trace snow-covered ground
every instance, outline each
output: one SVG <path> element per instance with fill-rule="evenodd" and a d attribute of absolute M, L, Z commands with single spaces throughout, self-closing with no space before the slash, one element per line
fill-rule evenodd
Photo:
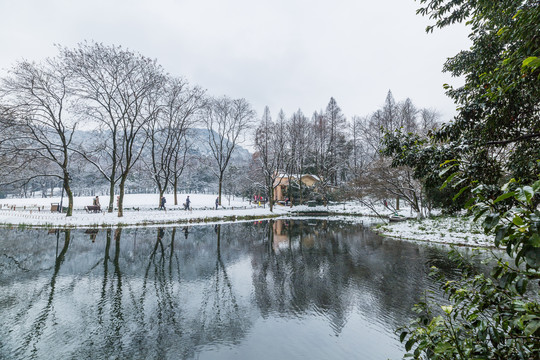
<path fill-rule="evenodd" d="M 185 201 L 186 197 L 189 196 L 193 208 L 215 207 L 215 203 L 216 195 L 208 194 L 179 194 L 178 199 L 179 205 L 174 207 L 174 196 L 171 194 L 166 194 L 166 207 L 171 209 L 180 208 Z M 51 203 L 59 203 L 62 199 L 58 196 L 54 197 L 40 198 L 16 198 L 0 199 L 0 208 L 4 209 L 15 205 L 19 211 L 23 206 L 30 207 L 45 206 L 45 210 L 50 210 Z M 124 198 L 124 208 L 157 209 L 159 206 L 159 194 L 126 194 Z M 80 197 L 74 197 L 74 209 L 84 211 L 84 207 L 88 205 L 92 205 L 93 196 L 82 196 Z M 226 206 L 242 206 L 249 203 L 236 198 L 229 203 L 226 197 L 222 197 L 222 203 Z M 109 201 L 109 196 L 101 195 L 99 198 L 102 208 L 107 206 Z M 63 207 L 67 206 L 68 200 L 64 195 L 63 202 Z"/>
<path fill-rule="evenodd" d="M 478 225 L 469 218 L 461 217 L 438 217 L 420 220 L 412 219 L 403 222 L 391 223 L 376 217 L 374 211 L 358 202 L 350 202 L 318 207 L 296 206 L 292 208 L 277 205 L 271 213 L 268 206 L 261 206 L 236 198 L 229 200 L 224 196 L 222 200 L 223 205 L 216 211 L 215 206 L 216 195 L 202 194 L 189 194 L 191 202 L 192 211 L 185 211 L 182 205 L 185 201 L 187 194 L 180 194 L 178 198 L 179 206 L 174 206 L 174 195 L 167 194 L 166 211 L 158 210 L 158 194 L 126 194 L 124 200 L 124 216 L 119 218 L 116 212 L 87 213 L 83 207 L 92 204 L 92 197 L 75 197 L 74 202 L 74 212 L 71 218 L 57 212 L 51 213 L 51 203 L 60 203 L 60 198 L 17 198 L 0 200 L 0 224 L 73 227 L 112 226 L 120 224 L 125 225 L 140 225 L 171 224 L 187 222 L 200 223 L 231 221 L 244 218 L 276 216 L 295 216 L 319 212 L 330 212 L 334 214 L 328 219 L 337 219 L 371 226 L 380 234 L 401 239 L 473 246 L 492 246 L 493 242 L 492 237 L 484 235 Z M 375 209 L 380 216 L 392 215 L 392 211 L 379 204 Z M 104 209 L 108 203 L 108 196 L 100 196 L 100 203 Z M 399 214 L 407 216 L 412 215 L 409 209 L 404 209 Z M 64 207 L 68 202 L 64 197 Z"/>
<path fill-rule="evenodd" d="M 375 212 L 369 208 L 357 202 L 351 202 L 343 204 L 329 206 L 328 210 L 333 213 L 342 214 L 353 214 L 357 215 L 370 216 L 371 218 L 360 217 L 356 222 L 371 224 L 373 229 L 381 235 L 400 239 L 447 244 L 463 245 L 477 247 L 490 247 L 494 246 L 494 236 L 484 234 L 479 222 L 475 223 L 472 217 L 459 217 L 441 216 L 436 212 L 436 216 L 419 220 L 413 217 L 414 215 L 409 208 L 402 209 L 398 214 L 410 218 L 406 221 L 400 222 L 389 222 L 375 217 Z M 375 211 L 381 216 L 386 217 L 393 214 L 391 210 L 386 208 L 381 204 L 375 207 Z M 322 211 L 326 209 L 325 207 L 310 208 L 304 207 L 296 207 L 295 210 L 312 211 L 315 209 Z"/>
<path fill-rule="evenodd" d="M 489 247 L 494 246 L 493 235 L 485 235 L 483 232 L 479 223 L 474 223 L 470 217 L 446 217 L 441 216 L 419 220 L 413 219 L 403 222 L 399 222 L 378 225 L 376 231 L 387 236 L 403 239 L 450 244 L 455 244 L 479 247 Z"/>
<path fill-rule="evenodd" d="M 51 204 L 60 203 L 60 198 L 31 198 L 1 199 L 0 224 L 22 224 L 46 226 L 75 226 L 79 227 L 117 225 L 142 225 L 161 224 L 190 221 L 199 222 L 212 221 L 218 218 L 257 216 L 263 217 L 272 215 L 267 206 L 259 206 L 237 198 L 230 201 L 224 197 L 222 201 L 223 206 L 216 210 L 215 205 L 216 195 L 200 194 L 189 194 L 192 211 L 185 211 L 182 204 L 186 201 L 186 194 L 179 195 L 179 205 L 175 207 L 173 195 L 166 195 L 166 211 L 158 210 L 158 204 L 159 196 L 154 194 L 126 194 L 124 200 L 124 210 L 123 217 L 119 218 L 116 211 L 112 213 L 103 212 L 97 213 L 89 213 L 84 210 L 85 206 L 92 205 L 93 197 L 74 197 L 74 211 L 72 217 L 67 217 L 63 214 L 51 211 Z M 100 196 L 101 208 L 105 209 L 108 203 L 108 197 Z M 288 208 L 279 207 L 273 214 L 287 213 Z M 63 205 L 67 206 L 67 201 L 64 197 Z"/>

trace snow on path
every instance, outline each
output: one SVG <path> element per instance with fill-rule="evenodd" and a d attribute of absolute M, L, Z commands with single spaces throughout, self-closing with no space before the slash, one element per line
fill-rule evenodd
<path fill-rule="evenodd" d="M 87 213 L 83 207 L 92 204 L 93 197 L 74 197 L 74 211 L 72 217 L 67 217 L 63 214 L 50 211 L 52 203 L 60 203 L 60 198 L 47 198 L 5 199 L 1 200 L 0 223 L 5 224 L 22 224 L 43 226 L 78 227 L 122 225 L 144 225 L 174 223 L 194 221 L 205 221 L 209 219 L 235 217 L 258 216 L 262 217 L 289 212 L 288 208 L 278 207 L 271 213 L 268 206 L 259 206 L 237 199 L 230 202 L 226 199 L 222 199 L 223 206 L 216 210 L 215 205 L 216 196 L 203 194 L 189 194 L 192 210 L 188 211 L 184 210 L 182 205 L 176 206 L 170 204 L 174 203 L 172 195 L 167 195 L 166 211 L 158 210 L 158 202 L 159 196 L 154 194 L 126 194 L 124 201 L 124 210 L 123 217 L 119 218 L 116 210 L 112 213 L 103 212 L 97 213 Z M 108 202 L 108 197 L 100 196 L 100 201 L 103 209 Z M 179 198 L 179 203 L 184 203 L 187 195 L 183 193 Z"/>

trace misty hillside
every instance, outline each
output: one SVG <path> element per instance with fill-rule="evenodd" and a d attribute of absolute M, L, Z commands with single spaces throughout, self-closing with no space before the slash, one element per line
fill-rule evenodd
<path fill-rule="evenodd" d="M 217 178 L 213 172 L 215 160 L 213 158 L 211 149 L 208 143 L 208 129 L 190 129 L 188 135 L 190 146 L 187 156 L 185 168 L 179 180 L 178 192 L 211 193 L 217 192 L 218 184 Z M 95 166 L 86 161 L 73 161 L 73 168 L 70 172 L 73 180 L 72 187 L 75 195 L 106 195 L 109 191 L 109 183 L 98 170 Z M 151 154 L 149 146 L 145 146 L 141 157 L 131 172 L 126 185 L 126 193 L 155 193 L 157 189 L 154 183 L 150 169 Z M 15 195 L 32 196 L 33 193 L 46 193 L 49 197 L 52 190 L 58 192 L 62 182 L 56 178 L 44 178 L 32 181 L 23 188 L 5 188 L 0 197 L 4 197 L 10 194 Z M 107 134 L 78 130 L 73 137 L 72 145 L 83 144 L 87 150 L 100 143 L 99 139 L 110 138 Z M 228 167 L 234 170 L 247 166 L 251 158 L 249 151 L 237 144 Z M 169 187 L 166 192 L 170 193 L 174 190 Z"/>

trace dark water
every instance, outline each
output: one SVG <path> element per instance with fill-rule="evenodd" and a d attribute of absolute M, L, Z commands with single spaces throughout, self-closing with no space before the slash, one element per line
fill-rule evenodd
<path fill-rule="evenodd" d="M 309 221 L 284 221 L 170 228 L 102 229 L 96 232 L 81 230 L 61 231 L 0 229 L 0 359 L 352 359 L 399 359 L 405 353 L 394 330 L 415 316 L 410 310 L 426 289 L 438 289 L 426 276 L 430 266 L 435 263 L 450 274 L 454 271 L 446 259 L 447 249 L 384 239 L 357 225 L 313 220 Z"/>

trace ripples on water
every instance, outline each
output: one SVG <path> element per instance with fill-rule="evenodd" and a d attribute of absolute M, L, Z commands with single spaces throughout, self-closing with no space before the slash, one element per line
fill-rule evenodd
<path fill-rule="evenodd" d="M 55 232 L 44 230 L 0 230 L 0 358 L 4 359 L 108 359 L 112 358 L 155 359 L 301 359 L 398 359 L 405 353 L 393 330 L 409 321 L 414 315 L 410 310 L 425 289 L 439 291 L 426 275 L 431 264 L 437 264 L 451 276 L 456 271 L 447 262 L 446 249 L 380 238 L 362 227 L 343 223 L 310 220 L 310 225 L 301 221 L 275 221 L 250 224 L 164 228 L 77 230 Z"/>

